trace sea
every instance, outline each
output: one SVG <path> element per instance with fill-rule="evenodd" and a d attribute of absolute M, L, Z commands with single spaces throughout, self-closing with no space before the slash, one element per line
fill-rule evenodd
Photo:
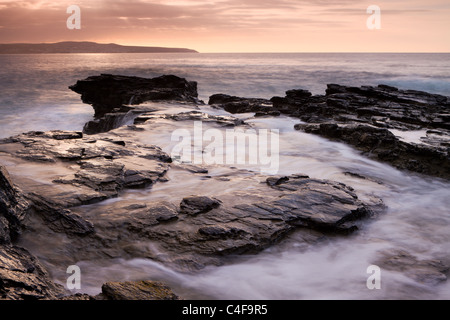
<path fill-rule="evenodd" d="M 280 174 L 306 173 L 312 177 L 341 181 L 355 188 L 361 197 L 373 195 L 381 197 L 386 205 L 386 212 L 352 236 L 334 239 L 306 249 L 295 239 L 255 255 L 245 256 L 230 265 L 208 267 L 194 274 L 183 274 L 148 259 L 116 260 L 107 265 L 88 261 L 79 262 L 83 273 L 81 292 L 95 294 L 100 292 L 102 283 L 112 280 L 149 279 L 166 281 L 182 296 L 188 299 L 388 299 L 450 299 L 450 280 L 434 283 L 419 281 L 406 272 L 381 269 L 381 288 L 369 289 L 368 280 L 371 275 L 368 268 L 383 250 L 405 250 L 420 260 L 440 260 L 450 266 L 450 182 L 401 171 L 386 164 L 371 160 L 351 147 L 294 130 L 293 126 L 301 121 L 285 116 L 276 118 L 249 119 L 255 127 L 280 130 Z M 178 53 L 174 54 L 70 54 L 0 55 L 0 139 L 24 132 L 60 129 L 81 131 L 85 123 L 93 118 L 94 111 L 91 106 L 81 103 L 80 96 L 67 88 L 78 80 L 103 73 L 137 76 L 150 78 L 166 74 L 173 74 L 198 83 L 199 98 L 207 103 L 212 94 L 221 93 L 244 97 L 267 98 L 285 95 L 285 91 L 292 89 L 306 89 L 315 94 L 324 94 L 327 84 L 334 83 L 353 86 L 387 84 L 402 89 L 413 89 L 450 96 L 450 53 L 269 53 Z M 217 189 L 201 185 L 198 181 L 170 176 L 171 183 L 143 191 L 126 193 L 122 197 L 151 198 L 177 197 L 185 187 L 198 192 L 211 193 Z M 148 139 L 148 143 L 160 145 L 164 151 L 170 152 L 170 133 L 163 130 Z M 55 281 L 64 284 L 66 270 L 49 270 Z M 372 178 L 363 180 L 345 174 L 348 170 Z M 416 139 L 415 133 L 402 136 L 409 141 Z M 42 252 L 38 248 L 32 252 L 39 256 Z M 203 110 L 218 113 L 205 106 Z"/>

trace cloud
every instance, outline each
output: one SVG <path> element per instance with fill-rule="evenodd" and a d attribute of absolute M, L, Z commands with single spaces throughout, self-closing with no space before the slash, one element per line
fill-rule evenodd
<path fill-rule="evenodd" d="M 346 41 L 353 41 L 365 29 L 366 9 L 372 3 L 367 0 L 191 0 L 68 0 L 55 1 L 34 0 L 0 0 L 0 42 L 50 42 L 66 40 L 88 40 L 102 42 L 118 41 L 127 44 L 170 45 L 188 45 L 194 43 L 209 46 L 220 45 L 226 41 L 232 45 L 239 40 L 241 45 L 251 43 L 265 45 L 270 40 L 280 44 L 284 41 L 283 48 L 288 48 L 302 41 L 326 43 L 335 41 L 338 36 L 344 47 Z M 436 30 L 448 29 L 448 14 L 450 10 L 448 0 L 429 0 L 427 4 L 420 0 L 378 0 L 383 16 L 383 28 L 394 18 L 404 25 L 426 21 L 428 25 L 422 25 L 419 31 L 436 34 Z M 81 7 L 82 29 L 75 31 L 66 29 L 66 7 L 75 3 Z M 389 32 L 398 37 L 402 34 L 411 38 L 417 31 L 414 27 L 409 30 L 399 27 L 395 30 L 383 29 L 384 36 Z M 343 33 L 348 39 L 344 40 Z"/>

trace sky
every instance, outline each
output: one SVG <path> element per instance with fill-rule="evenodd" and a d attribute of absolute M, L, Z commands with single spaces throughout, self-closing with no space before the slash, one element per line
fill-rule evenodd
<path fill-rule="evenodd" d="M 444 0 L 334 0 L 126 0 L 66 0 L 54 1 L 26 0 L 20 1 L 0 0 L 0 43 L 32 43 L 70 41 L 93 41 L 101 43 L 116 43 L 125 45 L 179 47 L 194 49 L 200 52 L 450 52 L 450 0 Z M 71 15 L 65 11 L 71 4 L 80 7 L 80 29 L 68 29 L 66 22 Z M 371 4 L 380 7 L 381 29 L 368 29 L 367 20 L 376 17 L 366 11 Z"/>

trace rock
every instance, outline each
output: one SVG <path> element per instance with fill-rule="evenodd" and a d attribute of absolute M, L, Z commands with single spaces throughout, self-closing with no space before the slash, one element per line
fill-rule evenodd
<path fill-rule="evenodd" d="M 448 179 L 450 178 L 450 160 L 448 148 L 411 143 L 402 141 L 387 129 L 374 127 L 369 125 L 340 125 L 333 123 L 324 123 L 320 124 L 301 124 L 295 125 L 295 129 L 310 133 L 316 134 L 337 141 L 341 141 L 351 145 L 364 152 L 373 158 L 389 163 L 398 168 L 403 170 L 407 170 Z"/>
<path fill-rule="evenodd" d="M 76 81 L 78 82 L 68 88 L 82 95 L 81 98 L 84 103 L 91 104 L 94 108 L 96 117 L 101 117 L 107 113 L 111 113 L 115 109 L 122 110 L 127 105 L 137 105 L 147 101 L 179 101 L 195 103 L 199 102 L 197 90 L 197 83 L 172 75 L 165 75 L 150 79 L 137 77 L 106 74 L 88 77 L 87 79 Z"/>
<path fill-rule="evenodd" d="M 107 113 L 100 118 L 95 119 L 88 122 L 84 125 L 83 129 L 83 133 L 89 134 L 93 134 L 107 132 L 121 126 L 134 117 L 133 113 L 127 112 L 118 112 L 116 113 Z"/>
<path fill-rule="evenodd" d="M 64 206 L 57 203 L 52 203 L 48 201 L 42 196 L 32 193 L 26 196 L 29 198 L 32 203 L 32 207 L 35 213 L 40 215 L 46 223 L 48 227 L 56 232 L 62 232 L 70 235 L 83 236 L 94 232 L 94 228 L 93 224 L 67 209 L 64 209 Z"/>
<path fill-rule="evenodd" d="M 86 294 L 77 293 L 73 295 L 64 296 L 57 299 L 55 300 L 72 301 L 78 301 L 76 300 L 85 301 L 92 301 L 97 300 L 96 297 Z"/>
<path fill-rule="evenodd" d="M 31 132 L 0 141 L 0 149 L 5 148 L 12 157 L 34 161 L 40 161 L 43 156 L 50 162 L 54 163 L 55 172 L 39 177 L 38 187 L 27 180 L 21 183 L 26 197 L 32 204 L 33 211 L 42 217 L 52 230 L 74 235 L 84 235 L 92 233 L 94 229 L 92 224 L 70 210 L 73 207 L 95 203 L 117 196 L 124 189 L 149 187 L 158 181 L 167 171 L 171 158 L 158 147 L 138 144 L 132 141 L 118 140 L 115 135 L 104 135 L 95 140 L 76 132 Z M 9 193 L 0 193 L 4 199 L 6 213 L 5 217 L 13 226 L 17 226 L 22 218 L 26 203 L 14 194 L 11 188 L 4 187 Z M 0 234 L 5 235 L 5 227 L 1 227 Z M 7 179 L 0 181 L 6 185 L 10 185 Z M 48 182 L 42 184 L 43 179 Z M 0 223 L 5 223 L 3 218 Z M 65 175 L 60 174 L 65 171 Z"/>
<path fill-rule="evenodd" d="M 228 112 L 233 113 L 240 113 L 257 112 L 260 114 L 264 114 L 279 115 L 278 111 L 273 109 L 271 101 L 265 99 L 251 98 L 243 98 L 221 94 L 213 94 L 209 99 L 208 104 L 214 106 L 212 107 L 221 108 Z"/>
<path fill-rule="evenodd" d="M 14 185 L 10 178 L 8 171 L 2 166 L 0 166 L 0 244 L 10 243 L 11 239 L 15 239 L 20 233 L 21 225 L 29 209 L 29 204 L 24 197 L 21 191 L 16 187 Z"/>
<path fill-rule="evenodd" d="M 376 159 L 388 162 L 399 168 L 448 179 L 449 178 L 448 161 L 449 132 L 450 126 L 448 111 L 450 107 L 450 97 L 413 90 L 402 90 L 388 85 L 349 87 L 336 84 L 327 84 L 326 95 L 313 95 L 302 89 L 286 91 L 286 97 L 275 97 L 271 99 L 274 109 L 297 118 L 312 125 L 298 125 L 296 129 L 301 129 L 306 132 L 319 134 L 325 137 L 348 143 L 366 152 L 374 153 Z M 407 132 L 411 130 L 430 129 L 438 133 L 421 138 L 420 143 L 407 143 L 397 138 L 386 129 L 395 129 Z M 388 150 L 387 146 L 394 146 L 394 150 Z M 385 130 L 377 130 L 375 126 Z"/>
<path fill-rule="evenodd" d="M 107 282 L 102 287 L 102 294 L 97 298 L 102 298 L 106 300 L 179 300 L 180 298 L 166 285 L 164 283 L 152 281 L 129 281 L 125 282 Z"/>
<path fill-rule="evenodd" d="M 192 121 L 213 122 L 223 126 L 236 126 L 246 124 L 243 120 L 233 117 L 229 116 L 219 116 L 211 115 L 198 111 L 189 111 L 187 112 L 183 112 L 176 114 L 157 114 L 145 113 L 139 116 L 134 119 L 134 124 L 142 124 L 152 120 L 154 121 L 160 119 L 168 119 L 176 121 Z"/>
<path fill-rule="evenodd" d="M 209 265 L 219 265 L 225 263 L 230 255 L 259 252 L 285 239 L 295 231 L 315 232 L 318 237 L 340 234 L 345 235 L 357 230 L 361 219 L 371 217 L 383 209 L 381 199 L 375 199 L 370 203 L 360 201 L 351 188 L 339 183 L 325 180 L 311 179 L 304 175 L 293 175 L 288 177 L 262 178 L 265 183 L 253 182 L 250 191 L 238 191 L 214 197 L 202 196 L 194 196 L 184 197 L 178 205 L 165 201 L 134 202 L 130 200 L 106 203 L 101 206 L 83 207 L 70 209 L 85 220 L 90 221 L 94 227 L 94 232 L 72 239 L 67 243 L 61 243 L 56 252 L 70 254 L 63 258 L 60 253 L 45 258 L 57 265 L 60 259 L 77 261 L 98 258 L 149 258 L 183 272 L 197 270 Z"/>
<path fill-rule="evenodd" d="M 181 214 L 182 213 L 190 215 L 195 215 L 207 212 L 211 210 L 220 206 L 221 202 L 216 199 L 203 196 L 191 196 L 183 199 L 180 205 Z"/>
<path fill-rule="evenodd" d="M 63 287 L 52 282 L 49 275 L 42 265 L 26 250 L 22 248 L 14 246 L 0 246 L 0 300 L 19 300 L 42 299 L 54 299 L 67 293 Z"/>
<path fill-rule="evenodd" d="M 300 100 L 308 98 L 312 96 L 311 92 L 308 91 L 303 89 L 292 89 L 294 90 L 290 90 L 286 91 L 286 97 L 292 99 L 296 100 Z"/>
<path fill-rule="evenodd" d="M 73 295 L 67 295 L 56 299 L 58 300 L 88 300 L 92 301 L 105 300 L 125 300 L 129 301 L 138 300 L 180 300 L 180 297 L 175 294 L 170 287 L 161 282 L 145 280 L 143 281 L 109 282 L 103 284 L 101 293 L 94 296 L 86 294 L 77 293 Z"/>
<path fill-rule="evenodd" d="M 441 260 L 421 260 L 406 251 L 397 249 L 393 249 L 380 252 L 381 256 L 375 263 L 377 265 L 382 269 L 393 271 L 400 272 L 420 283 L 435 286 L 447 280 L 447 274 L 450 269 L 450 266 L 446 265 Z"/>

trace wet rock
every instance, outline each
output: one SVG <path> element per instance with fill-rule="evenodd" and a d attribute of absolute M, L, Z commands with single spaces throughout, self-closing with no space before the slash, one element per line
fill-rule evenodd
<path fill-rule="evenodd" d="M 115 135 L 104 135 L 95 139 L 84 137 L 80 133 L 54 131 L 42 133 L 31 132 L 0 141 L 0 149 L 5 148 L 11 156 L 23 159 L 38 161 L 32 155 L 41 155 L 46 157 L 57 166 L 54 174 L 49 173 L 47 177 L 40 177 L 37 185 L 27 180 L 22 183 L 26 197 L 32 204 L 33 211 L 41 216 L 52 230 L 66 233 L 72 235 L 85 235 L 93 232 L 93 225 L 69 209 L 73 207 L 95 203 L 117 196 L 122 190 L 132 188 L 146 188 L 157 182 L 167 171 L 170 157 L 155 146 L 137 144 L 132 141 L 119 140 Z M 5 206 L 7 220 L 15 226 L 23 217 L 19 210 L 26 204 L 21 200 L 14 200 L 15 194 L 11 191 L 4 195 L 8 207 Z M 1 234 L 5 233 L 5 228 L 1 227 Z M 42 179 L 47 179 L 47 183 L 42 183 Z M 68 172 L 61 176 L 60 171 Z M 1 181 L 7 184 L 8 180 Z M 4 219 L 0 220 L 3 226 Z"/>
<path fill-rule="evenodd" d="M 446 265 L 441 260 L 422 260 L 403 250 L 395 249 L 380 251 L 381 257 L 374 262 L 382 269 L 400 272 L 420 283 L 430 285 L 437 285 L 447 280 L 447 276 L 450 266 Z"/>
<path fill-rule="evenodd" d="M 448 116 L 448 111 L 450 107 L 450 97 L 413 90 L 403 90 L 387 85 L 351 87 L 334 84 L 327 84 L 326 95 L 313 96 L 303 89 L 287 91 L 285 97 L 272 97 L 273 108 L 291 116 L 297 117 L 313 126 L 298 125 L 297 128 L 312 133 L 316 133 L 326 137 L 348 143 L 367 152 L 373 152 L 377 155 L 377 159 L 389 162 L 399 168 L 449 179 L 448 162 L 448 141 L 450 124 Z M 387 130 L 377 130 L 373 127 L 384 129 L 394 129 L 406 131 L 425 129 L 435 130 L 438 135 L 428 135 L 421 140 L 420 144 L 408 144 L 402 143 Z M 390 145 L 394 145 L 401 150 L 392 151 L 388 150 L 376 151 Z M 429 164 L 428 159 L 434 159 Z M 440 164 L 446 168 L 440 169 Z"/>
<path fill-rule="evenodd" d="M 256 112 L 260 114 L 264 114 L 279 115 L 279 111 L 272 109 L 272 102 L 268 100 L 264 99 L 252 98 L 244 98 L 222 94 L 213 94 L 209 99 L 208 104 L 214 106 L 212 107 L 221 108 L 230 113 L 243 113 Z"/>
<path fill-rule="evenodd" d="M 57 203 L 53 203 L 47 200 L 42 196 L 32 193 L 27 195 L 27 197 L 32 203 L 33 212 L 40 215 L 46 223 L 47 226 L 54 231 L 60 233 L 65 233 L 69 235 L 81 236 L 89 234 L 94 232 L 94 228 L 93 224 L 67 209 L 64 209 L 64 206 Z"/>
<path fill-rule="evenodd" d="M 211 210 L 220 206 L 221 202 L 218 200 L 213 198 L 202 196 L 191 196 L 183 199 L 180 205 L 181 214 L 182 213 L 190 215 L 195 215 L 207 212 Z"/>
<path fill-rule="evenodd" d="M 150 79 L 137 77 L 105 74 L 89 77 L 86 79 L 77 81 L 75 85 L 68 87 L 77 93 L 81 94 L 81 98 L 84 103 L 91 104 L 94 108 L 96 117 L 100 117 L 107 113 L 111 112 L 115 109 L 122 110 L 127 105 L 137 105 L 147 101 L 178 101 L 198 103 L 197 83 L 172 75 L 165 75 Z"/>
<path fill-rule="evenodd" d="M 83 133 L 89 134 L 93 134 L 107 132 L 123 125 L 134 118 L 135 114 L 128 112 L 118 112 L 116 113 L 107 113 L 100 118 L 95 119 L 88 122 L 84 125 L 83 129 Z"/>
<path fill-rule="evenodd" d="M 145 123 L 152 120 L 154 121 L 160 119 L 168 119 L 176 121 L 192 121 L 213 122 L 225 126 L 236 126 L 241 125 L 246 123 L 243 120 L 236 118 L 228 116 L 219 116 L 211 115 L 198 111 L 189 111 L 176 114 L 159 114 L 145 113 L 139 116 L 134 119 L 134 124 L 140 124 Z"/>
<path fill-rule="evenodd" d="M 16 238 L 20 233 L 21 225 L 28 211 L 30 206 L 21 192 L 13 183 L 8 172 L 4 166 L 0 166 L 0 244 L 5 243 L 10 243 L 11 239 Z"/>
<path fill-rule="evenodd" d="M 240 233 L 246 233 L 246 231 L 238 228 L 218 225 L 213 225 L 215 226 L 207 226 L 199 228 L 198 232 L 203 236 L 208 239 L 222 239 L 238 237 Z"/>
<path fill-rule="evenodd" d="M 383 209 L 381 199 L 376 199 L 370 204 L 363 203 L 349 187 L 332 181 L 312 179 L 304 175 L 294 175 L 286 177 L 272 177 L 255 184 L 249 192 L 242 191 L 224 194 L 216 197 L 198 196 L 185 197 L 178 205 L 165 201 L 138 203 L 130 201 L 105 204 L 101 206 L 73 208 L 74 212 L 93 224 L 95 232 L 75 239 L 59 248 L 58 252 L 70 252 L 70 256 L 63 259 L 82 260 L 103 257 L 149 258 L 181 271 L 197 270 L 211 264 L 216 265 L 224 264 L 229 255 L 259 252 L 285 239 L 295 231 L 300 232 L 313 230 L 322 236 L 339 234 L 344 235 L 358 230 L 361 219 L 374 216 Z M 62 256 L 46 256 L 51 261 L 57 262 Z"/>
<path fill-rule="evenodd" d="M 374 127 L 369 125 L 339 125 L 335 123 L 323 123 L 321 124 L 301 124 L 295 125 L 295 129 L 310 133 L 316 134 L 337 141 L 341 141 L 351 145 L 364 152 L 375 159 L 387 162 L 400 169 L 407 170 L 448 179 L 450 178 L 450 159 L 447 147 L 434 147 L 427 145 L 405 142 L 396 137 L 392 132 L 387 129 Z"/>
<path fill-rule="evenodd" d="M 97 299 L 114 300 L 179 300 L 180 298 L 166 285 L 164 283 L 152 281 L 129 281 L 125 282 L 107 282 L 102 287 L 102 294 L 96 297 Z"/>
<path fill-rule="evenodd" d="M 0 300 L 4 299 L 9 300 L 54 299 L 67 293 L 63 287 L 52 282 L 50 276 L 43 266 L 37 260 L 37 259 L 26 250 L 22 248 L 14 246 L 0 246 Z"/>

